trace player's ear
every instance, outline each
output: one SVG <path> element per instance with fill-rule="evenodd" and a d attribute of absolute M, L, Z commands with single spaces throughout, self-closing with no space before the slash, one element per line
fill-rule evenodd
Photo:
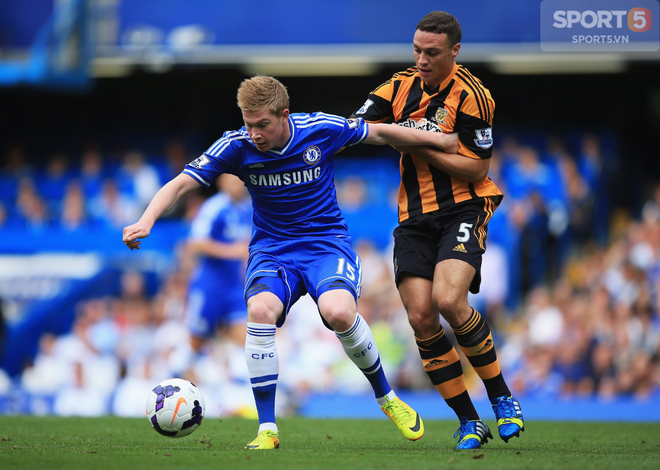
<path fill-rule="evenodd" d="M 461 46 L 460 42 L 454 45 L 454 46 L 452 49 L 452 54 L 453 58 L 456 58 L 460 50 Z"/>
<path fill-rule="evenodd" d="M 285 122 L 287 120 L 290 114 L 290 111 L 288 109 L 284 109 L 282 113 L 282 118 Z"/>

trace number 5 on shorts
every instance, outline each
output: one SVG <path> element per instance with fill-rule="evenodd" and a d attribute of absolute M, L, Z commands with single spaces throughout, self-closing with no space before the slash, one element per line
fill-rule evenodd
<path fill-rule="evenodd" d="M 461 235 L 456 237 L 458 242 L 463 243 L 467 242 L 470 238 L 470 230 L 473 226 L 473 224 L 463 223 L 461 223 L 458 230 Z"/>

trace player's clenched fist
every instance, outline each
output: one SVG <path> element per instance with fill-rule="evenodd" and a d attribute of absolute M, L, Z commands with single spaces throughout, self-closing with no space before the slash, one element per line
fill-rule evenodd
<path fill-rule="evenodd" d="M 182 173 L 162 187 L 156 194 L 138 222 L 123 229 L 123 243 L 132 250 L 139 249 L 140 240 L 148 236 L 156 220 L 170 210 L 179 199 L 183 195 L 199 187 L 198 181 L 189 176 Z"/>
<path fill-rule="evenodd" d="M 132 250 L 135 249 L 140 249 L 141 239 L 147 237 L 150 233 L 150 229 L 141 225 L 140 222 L 132 225 L 128 226 L 123 229 L 123 241 L 126 246 Z"/>

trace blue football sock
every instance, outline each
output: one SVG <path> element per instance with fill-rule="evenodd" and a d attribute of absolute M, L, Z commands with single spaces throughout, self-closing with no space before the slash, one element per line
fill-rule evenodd
<path fill-rule="evenodd" d="M 245 347 L 245 355 L 250 379 L 259 418 L 259 423 L 275 423 L 275 399 L 279 368 L 275 339 L 276 329 L 275 325 L 253 323 L 249 322 L 247 328 Z"/>

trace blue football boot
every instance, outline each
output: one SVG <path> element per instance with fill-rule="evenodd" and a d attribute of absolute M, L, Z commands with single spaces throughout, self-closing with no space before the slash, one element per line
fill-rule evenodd
<path fill-rule="evenodd" d="M 520 432 L 524 430 L 524 421 L 519 402 L 512 396 L 502 396 L 491 399 L 492 407 L 496 417 L 498 425 L 498 431 L 501 438 L 505 443 L 512 437 L 519 437 Z"/>
<path fill-rule="evenodd" d="M 459 439 L 456 449 L 476 449 L 487 443 L 488 439 L 492 439 L 493 437 L 487 425 L 483 421 L 477 420 L 470 421 L 465 417 L 460 420 L 461 425 L 454 435 L 455 439 L 457 436 Z"/>

